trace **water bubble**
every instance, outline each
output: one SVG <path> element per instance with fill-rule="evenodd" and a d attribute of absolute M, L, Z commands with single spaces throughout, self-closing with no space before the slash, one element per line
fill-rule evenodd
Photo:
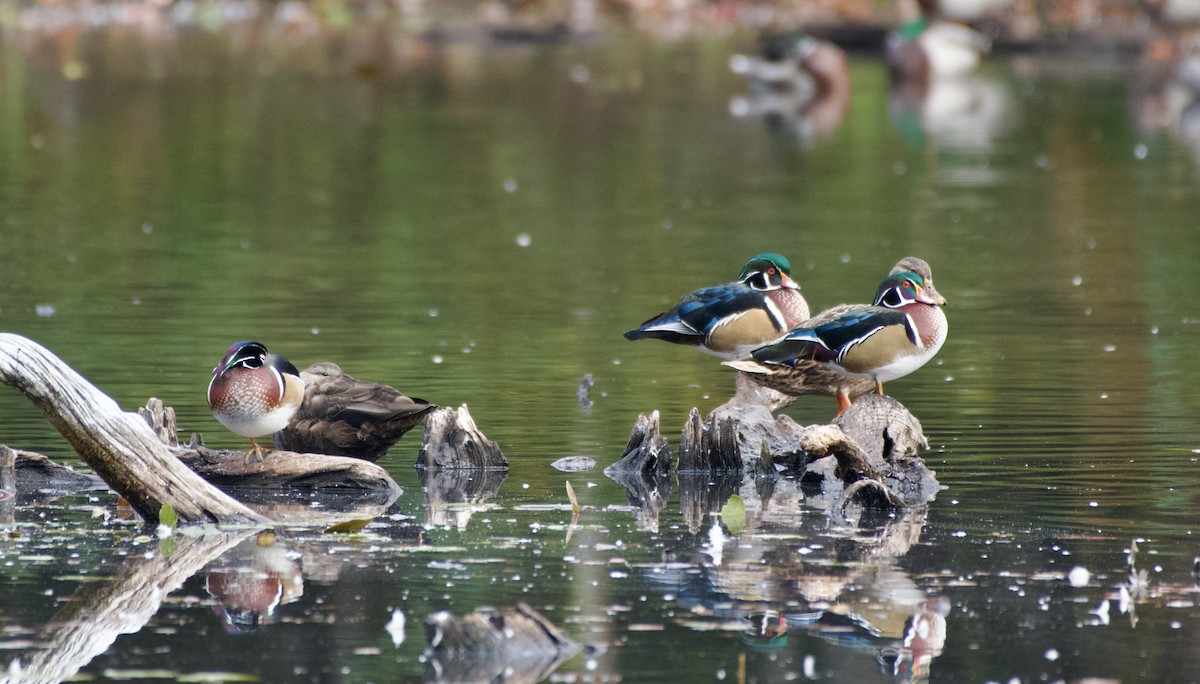
<path fill-rule="evenodd" d="M 1051 648 L 1046 650 L 1044 656 L 1047 660 L 1052 661 L 1056 661 L 1059 657 L 1059 653 L 1055 648 Z"/>
<path fill-rule="evenodd" d="M 440 355 L 434 355 L 432 358 L 432 362 L 435 364 L 441 364 L 444 360 L 442 356 Z"/>
<path fill-rule="evenodd" d="M 505 191 L 511 193 L 515 192 L 518 188 L 518 182 L 514 179 L 510 178 L 505 180 L 503 184 Z"/>
<path fill-rule="evenodd" d="M 56 312 L 56 307 L 51 304 L 37 304 L 35 307 L 35 312 L 36 316 L 45 318 L 54 316 Z"/>
<path fill-rule="evenodd" d="M 149 223 L 143 223 L 142 229 L 145 234 L 151 234 L 153 231 L 153 226 Z"/>
<path fill-rule="evenodd" d="M 1068 580 L 1071 586 L 1077 588 L 1086 586 L 1090 579 L 1090 572 L 1085 568 L 1081 566 L 1076 566 L 1068 572 Z"/>
<path fill-rule="evenodd" d="M 317 335 L 321 332 L 320 331 L 319 327 L 312 327 L 311 330 L 311 334 L 313 335 Z"/>
<path fill-rule="evenodd" d="M 532 240 L 531 236 L 527 233 L 522 233 L 517 235 L 516 240 L 517 245 L 521 247 L 527 247 L 531 245 Z"/>
<path fill-rule="evenodd" d="M 590 80 L 591 76 L 590 68 L 585 65 L 577 64 L 570 68 L 570 79 L 576 83 L 582 84 L 587 82 Z"/>
<path fill-rule="evenodd" d="M 1116 345 L 1112 344 L 1108 344 L 1103 347 L 1104 352 L 1115 352 L 1117 348 Z"/>
<path fill-rule="evenodd" d="M 1079 286 L 1081 285 L 1083 281 L 1082 277 L 1077 275 L 1071 281 L 1074 286 Z"/>
<path fill-rule="evenodd" d="M 843 253 L 839 258 L 842 264 L 846 264 L 850 263 L 851 259 L 851 255 L 847 253 Z"/>
<path fill-rule="evenodd" d="M 1140 143 L 1135 146 L 1133 152 L 1134 158 L 1138 160 L 1144 160 L 1148 155 L 1148 147 L 1144 144 Z"/>

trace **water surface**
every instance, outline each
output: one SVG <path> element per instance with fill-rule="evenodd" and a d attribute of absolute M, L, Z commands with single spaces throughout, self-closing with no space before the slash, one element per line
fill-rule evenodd
<path fill-rule="evenodd" d="M 425 673 L 423 617 L 526 601 L 591 648 L 553 676 L 594 681 L 709 681 L 747 679 L 1026 681 L 1097 677 L 1128 681 L 1196 681 L 1200 619 L 1194 580 L 1200 368 L 1193 363 L 1200 287 L 1200 155 L 1181 129 L 1148 127 L 1135 116 L 1145 96 L 1134 67 L 996 58 L 966 90 L 967 111 L 911 110 L 889 100 L 883 65 L 867 56 L 852 61 L 853 99 L 838 130 L 812 140 L 784 123 L 734 118 L 728 105 L 747 89 L 725 66 L 736 40 L 698 40 L 666 45 L 616 39 L 582 47 L 440 46 L 403 68 L 366 73 L 265 62 L 196 36 L 181 38 L 153 71 L 113 58 L 71 82 L 37 56 L 7 47 L 0 145 L 0 242 L 5 258 L 0 327 L 43 343 L 130 410 L 155 395 L 176 408 L 181 430 L 224 448 L 244 447 L 209 416 L 202 397 L 212 367 L 232 340 L 257 338 L 301 367 L 323 359 L 443 405 L 468 404 L 480 428 L 505 449 L 512 470 L 483 503 L 431 507 L 412 466 L 420 441 L 411 434 L 382 461 L 405 493 L 359 536 L 283 527 L 272 540 L 249 541 L 188 578 L 147 621 L 80 664 L 83 679 L 259 677 L 262 681 L 406 681 Z M 934 363 L 887 388 L 921 419 L 933 447 L 927 458 L 946 488 L 926 510 L 855 526 L 781 493 L 747 530 L 715 549 L 708 520 L 683 510 L 678 487 L 657 516 L 631 509 L 623 489 L 599 471 L 565 475 L 549 465 L 565 455 L 616 461 L 638 413 L 660 410 L 666 431 L 678 430 L 691 406 L 706 412 L 729 396 L 733 374 L 709 357 L 655 341 L 628 343 L 620 335 L 691 289 L 732 279 L 750 254 L 784 252 L 813 308 L 867 299 L 895 260 L 910 253 L 928 259 L 950 304 L 951 337 Z M 119 519 L 114 494 L 94 493 L 19 509 L 0 551 L 0 664 L 95 584 L 134 570 L 161 552 L 133 521 Z M 0 441 L 78 463 L 68 446 L 21 395 L 0 391 Z M 257 615 L 212 583 L 247 566 L 284 588 L 281 603 Z M 945 612 L 945 649 L 927 653 L 900 642 L 908 618 Z M 833 400 L 806 399 L 785 410 L 800 422 L 828 421 Z M 563 483 L 569 479 L 586 509 L 573 529 Z M 595 378 L 589 411 L 576 400 L 576 384 L 588 372 Z M 398 609 L 408 618 L 401 644 L 384 628 Z"/>

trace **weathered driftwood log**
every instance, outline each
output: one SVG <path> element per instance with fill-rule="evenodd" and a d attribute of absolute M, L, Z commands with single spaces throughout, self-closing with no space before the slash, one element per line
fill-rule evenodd
<path fill-rule="evenodd" d="M 238 490 L 239 497 L 248 488 L 268 491 L 333 490 L 344 494 L 355 493 L 365 499 L 393 499 L 402 491 L 385 469 L 373 463 L 354 458 L 283 451 L 270 451 L 260 460 L 246 461 L 245 452 L 208 449 L 199 435 L 194 435 L 189 444 L 178 447 L 174 410 L 152 397 L 138 412 L 166 444 L 174 443 L 173 454 L 209 482 L 225 490 Z"/>
<path fill-rule="evenodd" d="M 545 679 L 564 662 L 576 654 L 580 648 L 552 623 L 526 604 L 521 603 L 498 612 L 474 612 L 458 619 L 446 611 L 430 614 L 425 623 L 428 646 L 430 680 L 450 682 L 538 682 Z"/>
<path fill-rule="evenodd" d="M 463 469 L 508 470 L 508 462 L 497 444 L 485 437 L 477 428 L 465 404 L 456 409 L 440 408 L 426 417 L 424 439 L 415 467 L 429 469 Z"/>
<path fill-rule="evenodd" d="M 251 528 L 234 532 L 196 536 L 177 535 L 174 551 L 168 556 L 159 551 L 146 554 L 143 549 L 129 555 L 110 580 L 82 583 L 73 596 L 40 631 L 30 650 L 0 656 L 0 680 L 18 668 L 21 674 L 14 679 L 23 684 L 60 682 L 70 678 L 82 667 L 110 647 L 119 634 L 135 633 L 158 612 L 163 599 L 199 570 L 252 533 Z M 10 666 L 10 660 L 19 660 L 19 667 Z"/>
<path fill-rule="evenodd" d="M 191 522 L 260 523 L 265 519 L 209 484 L 171 455 L 171 451 L 138 414 L 122 411 L 116 402 L 92 385 L 52 353 L 31 340 L 14 334 L 0 333 L 0 380 L 20 390 L 40 409 L 67 440 L 88 466 L 92 468 L 147 521 L 156 521 L 162 504 L 171 505 L 181 520 Z"/>
<path fill-rule="evenodd" d="M 182 462 L 209 482 L 223 489 L 236 490 L 247 488 L 284 491 L 307 490 L 335 490 L 345 494 L 354 491 L 366 496 L 400 494 L 400 488 L 382 467 L 365 460 L 349 457 L 279 451 L 266 452 L 262 460 L 246 462 L 245 453 L 208 449 L 196 437 L 188 446 L 177 449 L 174 453 Z"/>

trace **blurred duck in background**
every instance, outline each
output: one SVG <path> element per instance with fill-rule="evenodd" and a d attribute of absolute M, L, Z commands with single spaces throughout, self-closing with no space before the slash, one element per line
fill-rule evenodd
<path fill-rule="evenodd" d="M 766 35 L 761 39 L 762 57 L 735 53 L 730 59 L 730 67 L 733 72 L 745 77 L 749 83 L 749 94 L 731 99 L 730 111 L 737 118 L 765 118 L 769 124 L 792 131 L 797 137 L 808 140 L 827 135 L 837 130 L 843 120 L 849 100 L 850 84 L 848 63 L 844 50 L 831 43 L 796 31 L 786 33 Z"/>

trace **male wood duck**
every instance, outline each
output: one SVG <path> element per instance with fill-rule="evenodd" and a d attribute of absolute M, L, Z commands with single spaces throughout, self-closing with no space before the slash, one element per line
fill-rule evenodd
<path fill-rule="evenodd" d="M 253 446 L 245 458 L 245 463 L 254 458 L 261 458 L 267 449 L 257 443 L 256 438 L 270 435 L 285 427 L 300 406 L 304 395 L 304 383 L 295 367 L 282 356 L 269 353 L 263 344 L 252 341 L 241 341 L 230 346 L 223 359 L 214 369 L 207 393 L 208 404 L 215 418 L 232 432 L 250 438 Z"/>
<path fill-rule="evenodd" d="M 311 366 L 299 375 L 305 384 L 304 400 L 288 425 L 272 437 L 277 448 L 291 451 L 349 456 L 374 461 L 382 457 L 404 434 L 424 420 L 437 406 L 421 399 L 412 398 L 389 386 L 358 380 L 347 374 L 334 362 L 321 362 Z"/>
<path fill-rule="evenodd" d="M 809 308 L 796 283 L 790 278 L 790 263 L 781 255 L 769 253 L 752 257 L 743 268 L 736 281 L 695 291 L 686 295 L 672 308 L 624 334 L 628 340 L 654 338 L 693 346 L 700 350 L 725 359 L 737 359 L 768 342 L 778 339 L 791 328 L 808 318 Z"/>
<path fill-rule="evenodd" d="M 948 324 L 942 307 L 947 302 L 935 289 L 929 264 L 917 257 L 906 257 L 898 262 L 878 288 L 873 304 L 838 305 L 792 329 L 782 340 L 753 351 L 749 358 L 726 363 L 744 372 L 757 383 L 794 396 L 806 394 L 831 394 L 837 397 L 840 414 L 850 407 L 850 398 L 874 390 L 883 395 L 883 383 L 908 375 L 928 362 L 940 349 L 946 339 Z"/>

